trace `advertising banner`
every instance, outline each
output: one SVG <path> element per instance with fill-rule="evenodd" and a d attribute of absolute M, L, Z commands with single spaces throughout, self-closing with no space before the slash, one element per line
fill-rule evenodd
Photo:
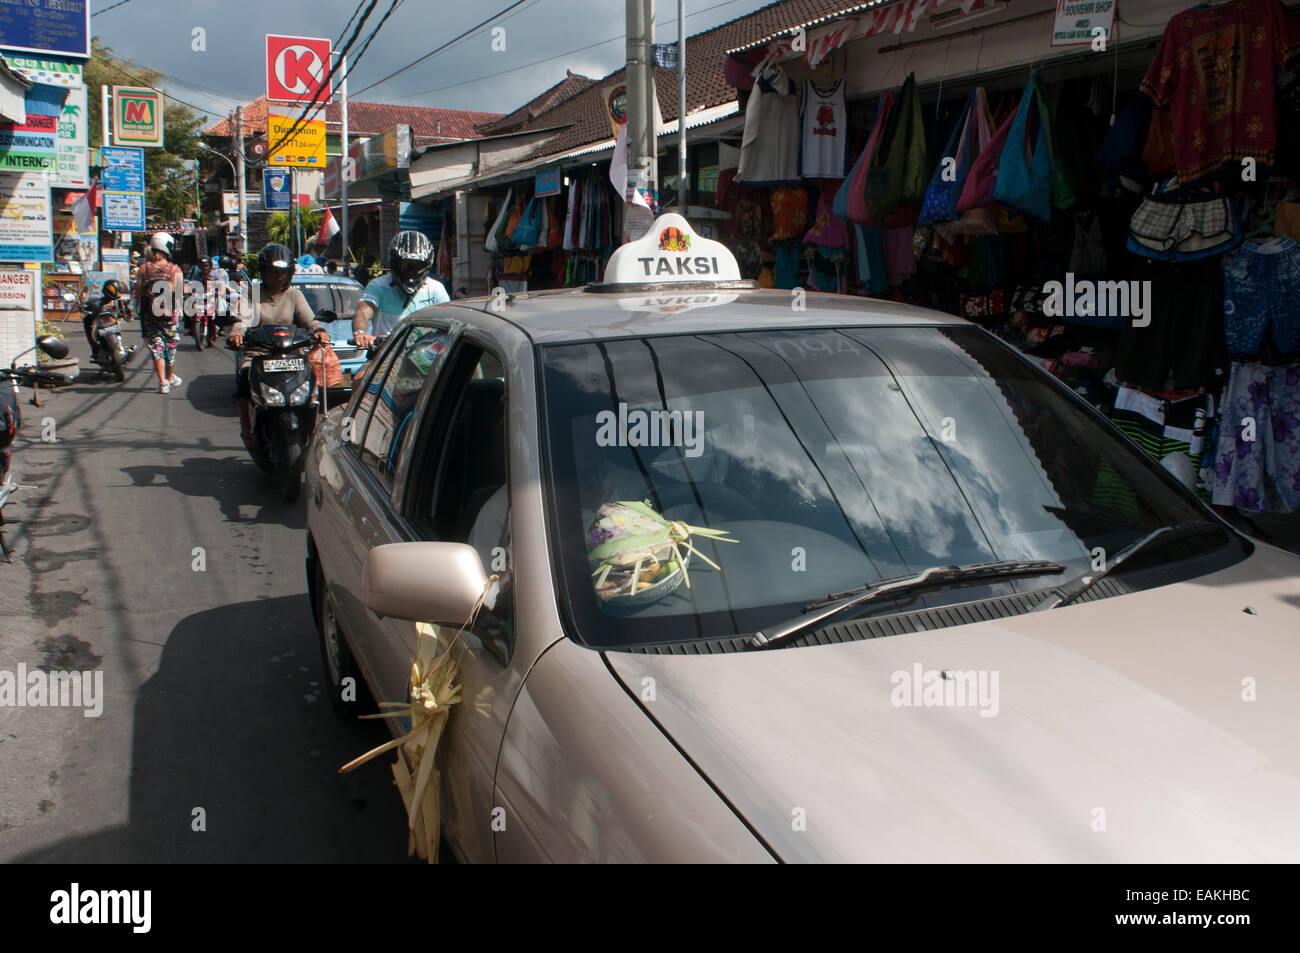
<path fill-rule="evenodd" d="M 57 143 L 58 168 L 52 179 L 52 185 L 57 188 L 85 189 L 89 187 L 89 160 L 87 104 L 87 89 L 83 86 L 70 89 L 58 120 Z"/>
<path fill-rule="evenodd" d="M 104 217 L 103 227 L 108 230 L 143 230 L 145 215 L 145 181 L 143 148 L 101 147 L 103 168 L 101 179 L 101 199 Z"/>
<path fill-rule="evenodd" d="M 63 210 L 55 213 L 53 217 L 53 232 L 55 248 L 55 258 L 59 260 L 75 260 L 84 264 L 94 263 L 98 258 L 99 248 L 98 223 L 91 223 L 87 229 L 79 230 L 71 210 Z"/>
<path fill-rule="evenodd" d="M 325 155 L 326 141 L 324 118 L 304 120 L 288 139 L 284 138 L 293 127 L 296 116 L 282 115 L 268 112 L 268 145 L 272 150 L 268 160 L 272 165 L 302 168 L 324 169 L 326 165 Z"/>
<path fill-rule="evenodd" d="M 159 91 L 148 88 L 121 86 L 114 86 L 112 91 L 113 101 L 113 140 L 116 145 L 161 148 L 164 144 L 164 120 L 163 97 Z"/>
<path fill-rule="evenodd" d="M 53 260 L 53 252 L 51 196 L 48 181 L 44 174 L 37 172 L 0 173 L 0 261 L 32 262 Z"/>
<path fill-rule="evenodd" d="M 8 50 L 88 58 L 90 54 L 90 0 L 23 0 L 22 3 L 7 2 L 0 4 L 0 46 Z"/>
<path fill-rule="evenodd" d="M 269 211 L 288 211 L 291 207 L 291 177 L 288 169 L 280 168 L 265 168 L 263 172 L 263 208 Z"/>
<path fill-rule="evenodd" d="M 10 366 L 16 356 L 35 346 L 36 326 L 36 286 L 40 274 L 35 270 L 0 268 L 0 364 L 6 367 Z M 35 364 L 34 352 L 24 359 L 23 364 Z"/>

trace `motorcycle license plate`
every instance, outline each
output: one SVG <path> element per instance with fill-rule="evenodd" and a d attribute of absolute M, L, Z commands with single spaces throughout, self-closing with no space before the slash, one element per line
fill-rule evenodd
<path fill-rule="evenodd" d="M 118 328 L 118 324 L 115 320 L 99 320 L 98 329 L 102 331 L 114 330 Z"/>
<path fill-rule="evenodd" d="M 262 369 L 267 372 L 277 372 L 300 371 L 304 370 L 306 366 L 304 358 L 286 358 L 284 359 L 268 359 L 263 361 L 261 365 Z"/>

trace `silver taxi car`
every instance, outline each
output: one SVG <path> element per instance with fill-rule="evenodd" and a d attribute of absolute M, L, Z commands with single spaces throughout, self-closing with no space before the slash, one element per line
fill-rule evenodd
<path fill-rule="evenodd" d="M 948 315 L 886 302 L 811 295 L 747 288 L 725 247 L 696 235 L 679 215 L 662 215 L 646 236 L 615 251 L 604 286 L 444 304 L 405 320 L 354 392 L 319 428 L 307 461 L 307 570 L 328 681 L 341 709 L 345 679 L 362 679 L 377 700 L 405 702 L 418 621 L 457 627 L 482 603 L 459 662 L 462 691 L 439 750 L 443 831 L 456 856 L 465 861 L 1300 861 L 1300 558 L 1241 536 L 1067 388 L 978 327 Z"/>

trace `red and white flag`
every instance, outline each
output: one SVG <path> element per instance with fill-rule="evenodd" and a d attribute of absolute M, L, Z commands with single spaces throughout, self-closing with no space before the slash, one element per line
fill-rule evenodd
<path fill-rule="evenodd" d="M 341 230 L 340 227 L 333 217 L 330 209 L 326 208 L 320 229 L 315 240 L 315 244 L 320 245 L 325 245 Z"/>
<path fill-rule="evenodd" d="M 96 179 L 92 184 L 90 190 L 84 193 L 73 203 L 72 210 L 73 217 L 79 231 L 86 231 L 95 222 L 95 211 L 99 204 L 99 183 Z"/>

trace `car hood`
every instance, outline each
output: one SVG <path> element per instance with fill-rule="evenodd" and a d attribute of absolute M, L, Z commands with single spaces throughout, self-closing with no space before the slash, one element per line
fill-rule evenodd
<path fill-rule="evenodd" d="M 1232 568 L 1183 583 L 993 622 L 833 645 L 714 655 L 607 654 L 612 669 L 653 718 L 778 858 L 790 861 L 1300 861 L 1300 563 L 1300 558 L 1259 545 L 1252 556 Z M 969 673 L 985 673 L 985 695 L 972 692 L 965 707 L 915 703 L 959 700 Z M 946 698 L 926 684 L 953 687 Z"/>

